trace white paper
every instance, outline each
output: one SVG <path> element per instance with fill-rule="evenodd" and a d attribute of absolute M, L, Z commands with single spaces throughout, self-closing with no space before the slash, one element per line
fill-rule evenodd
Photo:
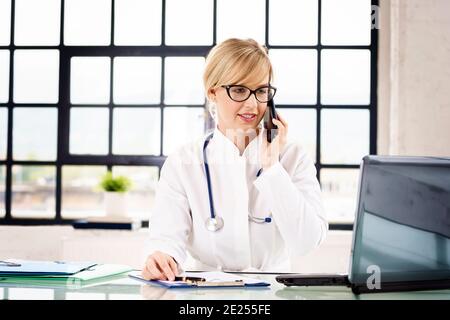
<path fill-rule="evenodd" d="M 243 277 L 236 274 L 212 271 L 213 272 L 185 272 L 179 276 L 198 277 L 204 278 L 209 282 L 223 282 L 241 280 L 246 284 L 251 284 L 264 283 L 265 281 L 258 279 Z"/>

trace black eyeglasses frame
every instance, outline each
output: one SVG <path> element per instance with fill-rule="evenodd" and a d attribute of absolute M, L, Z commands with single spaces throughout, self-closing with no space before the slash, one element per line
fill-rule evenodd
<path fill-rule="evenodd" d="M 221 87 L 226 89 L 228 95 L 230 99 L 236 102 L 243 102 L 247 100 L 253 93 L 257 101 L 261 103 L 265 103 L 271 100 L 275 96 L 277 89 L 277 88 L 270 85 L 266 85 L 259 87 L 254 90 L 252 90 L 249 88 L 243 85 L 222 85 Z M 245 99 L 241 100 L 236 100 L 231 97 L 230 90 L 230 89 L 234 87 L 241 87 L 245 88 L 249 90 L 249 94 Z M 256 94 L 257 90 L 261 89 L 262 88 L 266 88 L 273 89 L 274 91 L 272 97 L 266 101 L 263 101 L 259 100 Z"/>

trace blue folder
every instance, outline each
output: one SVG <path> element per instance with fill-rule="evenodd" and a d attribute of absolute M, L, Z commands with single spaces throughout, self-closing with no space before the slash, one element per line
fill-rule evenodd
<path fill-rule="evenodd" d="M 232 275 L 228 273 L 216 272 L 206 272 L 198 273 L 186 272 L 185 275 L 191 276 L 204 277 L 206 281 L 194 283 L 182 281 L 145 280 L 139 273 L 135 271 L 128 274 L 129 277 L 136 280 L 152 285 L 161 286 L 167 288 L 237 288 L 266 287 L 270 286 L 270 283 L 257 279 L 253 279 L 236 275 Z M 218 274 L 221 279 L 216 279 Z"/>
<path fill-rule="evenodd" d="M 72 275 L 81 271 L 86 270 L 98 264 L 97 263 L 91 262 L 78 262 L 56 261 L 36 261 L 12 259 L 0 261 L 0 275 L 11 275 L 18 276 L 22 275 L 26 276 L 53 275 Z"/>

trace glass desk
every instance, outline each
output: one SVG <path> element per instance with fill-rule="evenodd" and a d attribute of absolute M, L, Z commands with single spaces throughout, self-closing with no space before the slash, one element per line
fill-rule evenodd
<path fill-rule="evenodd" d="M 287 300 L 328 300 L 332 299 L 343 300 L 412 300 L 417 299 L 424 300 L 428 299 L 437 300 L 450 300 L 450 290 L 422 291 L 394 293 L 377 293 L 354 295 L 350 288 L 342 287 L 287 287 L 277 282 L 274 274 L 256 274 L 248 273 L 249 277 L 262 279 L 271 283 L 271 287 L 259 288 L 243 288 L 179 289 L 168 289 L 157 286 L 148 285 L 132 279 L 125 275 L 119 276 L 109 281 L 80 288 L 22 285 L 0 283 L 0 299 L 23 300 L 145 300 L 149 299 L 178 300 Z"/>

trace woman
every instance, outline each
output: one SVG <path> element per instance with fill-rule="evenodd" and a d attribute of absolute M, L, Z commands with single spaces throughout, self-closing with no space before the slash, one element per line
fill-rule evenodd
<path fill-rule="evenodd" d="M 214 270 L 235 271 L 253 269 L 276 272 L 289 271 L 294 259 L 311 251 L 324 240 L 328 227 L 321 200 L 320 189 L 314 164 L 300 146 L 286 141 L 288 124 L 279 112 L 273 122 L 278 128 L 276 137 L 268 144 L 266 134 L 260 123 L 267 109 L 267 103 L 277 91 L 270 84 L 273 74 L 266 48 L 253 40 L 229 39 L 214 47 L 207 56 L 203 79 L 206 94 L 216 125 L 213 134 L 179 149 L 168 157 L 163 165 L 156 193 L 154 209 L 149 222 L 150 234 L 147 250 L 148 256 L 141 275 L 147 279 L 172 280 L 184 266 L 189 252 L 200 270 Z"/>

